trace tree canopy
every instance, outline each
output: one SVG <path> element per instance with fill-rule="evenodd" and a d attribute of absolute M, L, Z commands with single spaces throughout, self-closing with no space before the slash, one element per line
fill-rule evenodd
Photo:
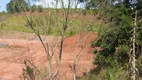
<path fill-rule="evenodd" d="M 98 19 L 102 19 L 105 25 L 104 27 L 103 25 L 101 29 L 100 27 L 99 35 L 98 39 L 92 43 L 92 47 L 99 47 L 102 49 L 97 51 L 95 49 L 94 53 L 96 54 L 95 60 L 94 58 L 94 63 L 100 66 L 104 67 L 115 67 L 117 62 L 117 64 L 122 67 L 123 66 L 122 64 L 126 63 L 128 64 L 131 57 L 132 41 L 132 39 L 133 35 L 136 35 L 136 41 L 135 43 L 136 47 L 135 52 L 136 50 L 136 54 L 135 58 L 138 59 L 142 56 L 142 17 L 142 0 L 122 0 L 124 1 L 118 0 L 96 0 L 91 0 L 91 1 L 96 3 L 91 6 L 92 7 L 97 7 L 97 9 L 95 8 L 98 14 Z M 137 18 L 136 22 L 137 20 L 136 34 L 133 34 L 134 29 L 133 30 L 134 25 L 135 15 L 136 10 L 138 13 Z"/>
<path fill-rule="evenodd" d="M 27 11 L 28 9 L 28 3 L 24 0 L 11 0 L 7 5 L 7 11 L 10 13 L 18 12 L 17 13 L 24 11 Z"/>

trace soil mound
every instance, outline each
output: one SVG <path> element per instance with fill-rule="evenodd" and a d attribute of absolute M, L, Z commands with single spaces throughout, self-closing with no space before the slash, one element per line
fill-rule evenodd
<path fill-rule="evenodd" d="M 97 33 L 95 32 L 90 32 L 86 33 L 80 32 L 81 33 L 74 34 L 74 35 L 70 37 L 65 39 L 64 42 L 64 46 L 75 46 L 78 42 L 82 45 L 83 44 L 87 44 L 85 45 L 89 46 L 91 41 L 96 39 L 97 35 Z"/>

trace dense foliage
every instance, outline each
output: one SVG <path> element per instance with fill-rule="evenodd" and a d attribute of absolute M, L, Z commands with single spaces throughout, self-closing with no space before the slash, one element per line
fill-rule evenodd
<path fill-rule="evenodd" d="M 97 11 L 98 15 L 98 19 L 99 19 L 103 20 L 104 24 L 108 25 L 106 26 L 102 26 L 102 27 L 99 32 L 99 36 L 97 40 L 92 43 L 92 47 L 99 47 L 102 49 L 100 50 L 96 50 L 94 51 L 95 55 L 96 55 L 94 59 L 94 63 L 100 67 L 107 68 L 113 68 L 117 66 L 121 66 L 117 68 L 123 67 L 125 70 L 130 68 L 127 67 L 126 64 L 129 65 L 130 55 L 131 55 L 132 43 L 133 30 L 134 22 L 135 11 L 137 10 L 138 12 L 138 16 L 137 14 L 138 20 L 137 19 L 136 37 L 136 59 L 137 59 L 141 58 L 142 52 L 142 30 L 142 15 L 141 11 L 142 7 L 142 2 L 141 0 L 137 0 L 137 2 L 134 0 L 123 0 L 123 3 L 121 0 L 111 0 L 111 2 L 108 0 L 103 1 L 101 0 L 91 0 L 91 2 L 95 2 L 95 4 L 91 4 L 91 7 L 98 7 L 96 8 L 98 9 L 94 11 Z M 138 69 L 142 69 L 142 67 L 138 67 Z M 117 1 L 117 3 L 115 2 Z M 140 62 L 142 62 L 141 60 Z"/>
<path fill-rule="evenodd" d="M 106 25 L 107 23 L 107 29 L 106 29 L 104 33 L 104 31 L 99 33 L 100 34 L 99 38 L 97 42 L 97 45 L 95 44 L 92 45 L 95 46 L 101 47 L 103 49 L 101 50 L 100 50 L 98 55 L 97 56 L 95 60 L 95 63 L 101 65 L 105 66 L 110 65 L 108 66 L 112 65 L 112 66 L 115 64 L 112 64 L 114 60 L 115 59 L 119 60 L 120 63 L 120 61 L 127 62 L 129 61 L 129 53 L 128 55 L 131 46 L 131 42 L 132 32 L 131 34 L 132 28 L 133 20 L 129 13 L 129 10 L 122 5 L 118 5 L 116 6 L 112 6 L 107 13 L 105 13 L 106 15 L 104 21 Z M 123 49 L 123 51 L 119 50 L 122 49 Z M 124 49 L 125 47 L 127 49 Z M 108 61 L 109 59 L 110 61 L 110 62 Z M 103 58 L 104 60 L 101 59 Z M 123 46 L 124 48 L 122 48 Z"/>
<path fill-rule="evenodd" d="M 42 12 L 43 10 L 42 6 L 38 5 L 40 6 L 34 5 L 32 5 L 31 8 L 32 12 L 37 11 Z"/>
<path fill-rule="evenodd" d="M 25 0 L 11 0 L 7 5 L 7 10 L 9 13 L 13 13 L 17 12 L 18 13 L 24 11 L 28 11 L 28 4 L 29 3 L 25 2 Z"/>

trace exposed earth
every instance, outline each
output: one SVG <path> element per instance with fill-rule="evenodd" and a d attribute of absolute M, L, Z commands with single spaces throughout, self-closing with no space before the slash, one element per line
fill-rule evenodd
<path fill-rule="evenodd" d="M 31 33 L 17 32 L 10 32 L 2 31 L 0 36 L 0 80 L 21 80 L 20 76 L 22 75 L 24 64 L 24 60 L 28 59 L 29 60 L 36 66 L 41 67 L 46 67 L 47 65 L 47 57 L 43 47 L 40 42 L 38 38 L 35 34 Z M 83 74 L 84 73 L 88 71 L 93 67 L 95 67 L 92 65 L 93 55 L 93 50 L 90 46 L 90 41 L 95 39 L 97 37 L 97 33 L 90 32 L 88 33 L 79 33 L 67 38 L 65 38 L 64 42 L 63 53 L 60 70 L 59 73 L 58 78 L 59 76 L 59 80 L 71 80 L 73 76 L 73 71 L 72 67 L 73 65 L 74 55 L 76 47 L 76 45 L 78 42 L 78 38 L 79 34 L 83 35 L 82 41 L 83 41 L 78 47 L 76 53 L 77 51 L 77 55 L 79 52 L 81 56 L 77 62 L 77 76 L 82 76 Z M 46 42 L 49 44 L 50 50 L 57 43 L 57 37 L 51 36 L 42 36 L 42 38 L 45 44 Z M 55 71 L 56 63 L 55 59 L 53 59 L 52 62 L 53 71 Z M 58 56 L 59 52 L 59 44 L 55 52 Z M 81 54 L 80 52 L 83 48 L 84 50 Z"/>

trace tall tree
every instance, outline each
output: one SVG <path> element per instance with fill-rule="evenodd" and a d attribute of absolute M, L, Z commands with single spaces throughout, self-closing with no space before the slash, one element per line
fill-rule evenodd
<path fill-rule="evenodd" d="M 28 3 L 25 2 L 25 0 L 11 0 L 7 5 L 7 11 L 10 13 L 18 12 L 18 13 L 23 11 L 27 11 L 28 9 Z"/>

